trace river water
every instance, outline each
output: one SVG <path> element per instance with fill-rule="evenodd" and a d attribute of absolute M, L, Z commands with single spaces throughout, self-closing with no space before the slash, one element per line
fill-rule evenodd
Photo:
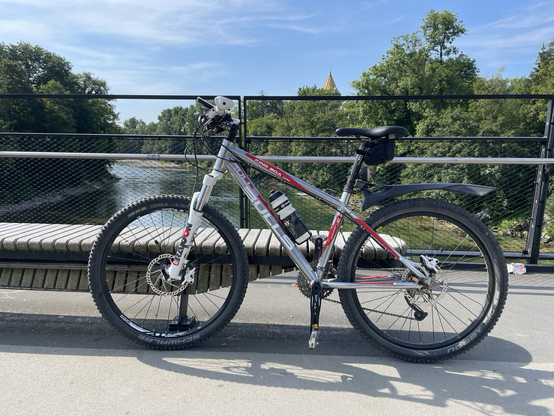
<path fill-rule="evenodd" d="M 191 196 L 194 188 L 196 176 L 195 172 L 175 164 L 150 161 L 146 162 L 116 162 L 110 169 L 111 174 L 118 179 L 100 188 L 88 187 L 75 196 L 66 197 L 57 202 L 45 204 L 27 209 L 18 208 L 2 215 L 0 221 L 11 222 L 86 224 L 103 224 L 117 211 L 128 204 L 143 197 L 160 194 L 179 194 Z M 271 180 L 255 184 L 266 201 L 273 187 L 284 191 L 300 214 L 310 229 L 329 229 L 333 216 L 331 209 L 299 192 L 275 181 Z M 239 188 L 227 175 L 218 182 L 208 203 L 217 208 L 238 228 L 240 222 L 239 205 Z M 265 224 L 251 206 L 251 228 L 266 228 Z M 200 189 L 204 172 L 200 173 L 195 189 Z"/>

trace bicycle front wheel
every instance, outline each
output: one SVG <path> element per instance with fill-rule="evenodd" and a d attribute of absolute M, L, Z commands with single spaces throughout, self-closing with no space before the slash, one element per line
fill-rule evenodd
<path fill-rule="evenodd" d="M 481 341 L 497 322 L 505 303 L 508 285 L 507 270 L 503 254 L 497 242 L 487 227 L 474 216 L 460 207 L 440 200 L 414 199 L 400 201 L 383 207 L 368 217 L 365 222 L 431 278 L 430 286 L 411 289 L 373 289 L 340 290 L 339 294 L 343 308 L 352 325 L 375 347 L 397 358 L 415 362 L 432 362 L 453 357 L 468 350 Z M 400 279 L 411 281 L 411 272 L 373 241 L 365 230 L 359 227 L 352 234 L 345 246 L 339 262 L 338 274 L 341 281 L 363 281 L 377 275 L 393 275 Z M 437 259 L 438 268 L 433 272 L 423 264 L 427 260 Z"/>
<path fill-rule="evenodd" d="M 215 209 L 205 205 L 203 219 L 195 236 L 182 281 L 170 281 L 164 277 L 162 270 L 171 263 L 176 252 L 185 226 L 188 222 L 189 200 L 182 196 L 163 195 L 143 199 L 127 206 L 112 217 L 101 231 L 91 251 L 89 262 L 89 284 L 95 303 L 102 314 L 116 329 L 135 342 L 158 349 L 178 349 L 191 346 L 209 338 L 228 323 L 239 309 L 246 291 L 248 280 L 247 257 L 240 237 L 230 222 Z"/>

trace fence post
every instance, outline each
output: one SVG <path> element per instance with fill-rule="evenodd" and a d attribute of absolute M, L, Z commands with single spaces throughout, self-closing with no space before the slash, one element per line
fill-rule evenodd
<path fill-rule="evenodd" d="M 239 214 L 240 228 L 250 228 L 250 206 L 249 201 L 247 197 L 239 187 Z M 239 117 L 242 123 L 241 135 L 241 139 L 238 145 L 242 150 L 248 151 L 248 146 L 246 130 L 247 130 L 247 118 L 246 101 L 243 96 L 239 100 Z"/>
<path fill-rule="evenodd" d="M 552 165 L 539 165 L 537 169 L 537 178 L 535 183 L 535 187 L 532 210 L 527 241 L 523 254 L 527 254 L 526 263 L 531 264 L 537 264 L 539 256 L 541 236 L 544 218 L 546 200 L 548 195 L 548 188 L 549 180 L 552 168 Z M 554 131 L 553 127 L 554 121 L 554 98 L 549 100 L 544 136 L 546 140 L 541 149 L 541 158 L 552 158 L 554 145 Z"/>

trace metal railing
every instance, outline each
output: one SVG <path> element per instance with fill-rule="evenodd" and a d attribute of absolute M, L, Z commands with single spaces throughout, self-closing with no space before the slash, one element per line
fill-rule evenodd
<path fill-rule="evenodd" d="M 389 165 L 411 164 L 446 165 L 476 165 L 474 164 L 537 166 L 537 171 L 526 186 L 534 187 L 527 231 L 522 234 L 525 240 L 524 246 L 513 249 L 503 246 L 505 253 L 511 257 L 524 259 L 529 263 L 537 263 L 541 246 L 541 233 L 544 223 L 546 201 L 551 170 L 554 143 L 553 120 L 553 97 L 542 95 L 518 95 L 482 96 L 436 96 L 400 97 L 320 96 L 309 97 L 303 96 L 260 96 L 230 97 L 239 101 L 238 111 L 244 123 L 238 145 L 248 150 L 252 142 L 273 141 L 291 142 L 306 141 L 318 141 L 322 143 L 332 141 L 345 143 L 346 139 L 334 137 L 300 137 L 252 136 L 248 135 L 248 105 L 249 101 L 294 100 L 335 100 L 340 101 L 363 100 L 376 100 L 487 99 L 549 99 L 544 135 L 540 137 L 410 137 L 409 141 L 450 141 L 454 140 L 509 141 L 536 143 L 537 151 L 534 158 L 528 154 L 522 157 L 500 158 L 468 158 L 446 157 L 421 158 L 415 157 L 397 157 Z M 88 161 L 92 160 L 157 162 L 155 161 L 184 162 L 187 158 L 181 154 L 161 154 L 77 152 L 48 151 L 48 143 L 44 141 L 53 139 L 90 141 L 105 140 L 116 142 L 137 139 L 153 141 L 171 140 L 186 141 L 191 139 L 192 135 L 155 135 L 115 134 L 11 132 L 0 132 L 0 142 L 16 138 L 35 144 L 37 148 L 28 150 L 34 146 L 25 146 L 26 151 L 7 149 L 7 145 L 1 145 L 0 160 L 11 160 L 22 159 L 31 160 L 55 159 Z M 13 94 L 0 94 L 0 99 L 10 98 L 25 99 L 46 98 L 97 99 L 137 99 L 192 100 L 197 97 L 192 95 L 180 96 L 83 95 Z M 346 164 L 352 162 L 353 157 L 324 156 L 320 157 L 284 156 L 262 154 L 263 157 L 272 163 L 320 163 Z M 239 197 L 240 208 L 234 221 L 236 226 L 260 226 L 260 223 L 253 223 L 249 215 L 249 205 L 245 197 Z M 540 255 L 541 259 L 554 258 L 554 251 L 549 248 Z M 198 155 L 197 160 L 201 162 L 213 160 L 212 155 Z M 9 216 L 4 215 L 0 206 L 0 221 L 9 220 Z M 11 204 L 4 201 L 3 206 L 16 206 L 21 200 Z M 338 187 L 343 185 L 345 178 L 337 178 Z M 170 192 L 184 192 L 178 186 Z M 100 200 L 91 204 L 104 204 Z M 111 168 L 118 164 L 108 163 Z M 91 218 L 85 222 L 94 222 Z M 38 195 L 38 199 L 46 197 Z"/>

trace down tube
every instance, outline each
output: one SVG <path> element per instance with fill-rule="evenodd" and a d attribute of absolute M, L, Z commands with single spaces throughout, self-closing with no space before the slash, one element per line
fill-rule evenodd
<path fill-rule="evenodd" d="M 306 276 L 310 276 L 311 280 L 317 280 L 316 276 L 309 264 L 295 244 L 291 240 L 265 201 L 244 171 L 244 169 L 230 158 L 225 161 L 228 171 L 250 200 L 255 208 L 270 228 L 279 241 L 286 250 L 290 257 L 297 266 Z"/>
<path fill-rule="evenodd" d="M 295 188 L 304 192 L 318 200 L 322 201 L 338 211 L 337 212 L 348 217 L 370 233 L 374 239 L 378 242 L 395 257 L 402 261 L 405 261 L 401 255 L 385 241 L 347 206 L 337 199 L 313 186 L 257 157 L 248 153 L 243 150 L 233 146 L 228 149 L 234 156 L 243 162 Z M 237 180 L 243 189 L 250 186 L 250 181 L 246 182 L 241 178 Z M 418 277 L 420 273 L 413 269 Z M 227 162 L 234 162 L 230 157 Z M 250 200 L 253 201 L 251 196 L 249 195 Z M 412 269 L 411 265 L 406 266 Z"/>

